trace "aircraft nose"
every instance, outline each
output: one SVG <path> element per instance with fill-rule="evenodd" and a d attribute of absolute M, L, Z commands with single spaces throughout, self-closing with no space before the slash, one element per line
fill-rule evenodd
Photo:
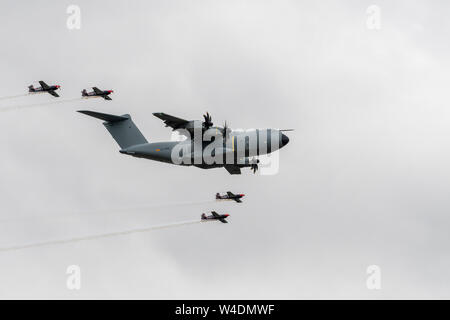
<path fill-rule="evenodd" d="M 282 134 L 281 137 L 281 143 L 282 147 L 286 145 L 287 143 L 288 145 L 289 139 L 285 134 Z"/>

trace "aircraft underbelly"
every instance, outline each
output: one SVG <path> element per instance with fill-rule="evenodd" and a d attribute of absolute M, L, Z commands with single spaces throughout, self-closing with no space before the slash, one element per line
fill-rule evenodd
<path fill-rule="evenodd" d="M 170 142 L 165 143 L 149 143 L 131 147 L 126 149 L 126 153 L 133 156 L 162 162 L 172 163 L 172 157 L 171 157 L 173 145 L 177 143 Z"/>

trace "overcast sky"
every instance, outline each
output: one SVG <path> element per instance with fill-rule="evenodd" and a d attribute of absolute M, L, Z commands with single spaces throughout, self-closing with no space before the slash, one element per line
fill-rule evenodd
<path fill-rule="evenodd" d="M 60 85 L 61 101 L 78 98 L 83 88 L 113 89 L 112 101 L 97 100 L 77 101 L 0 112 L 0 196 L 0 248 L 132 229 L 196 219 L 208 209 L 230 214 L 228 225 L 218 223 L 196 224 L 96 240 L 4 252 L 0 252 L 0 298 L 183 298 L 206 299 L 243 298 L 377 298 L 450 298 L 449 216 L 450 106 L 448 102 L 449 42 L 448 1 L 123 1 L 1 1 L 0 6 L 0 108 L 52 102 L 54 98 L 48 95 L 1 99 L 26 92 L 28 84 L 41 80 Z M 280 171 L 274 176 L 254 175 L 244 168 L 242 176 L 231 176 L 223 169 L 204 170 L 170 165 L 123 155 L 100 121 L 75 112 L 79 108 L 117 114 L 129 113 L 150 142 L 169 140 L 171 132 L 152 112 L 163 112 L 187 119 L 199 119 L 208 110 L 217 125 L 226 120 L 232 128 L 296 128 L 289 133 L 290 143 L 280 151 Z M 81 269 L 81 291 L 66 289 L 66 267 L 77 264 Z M 230 191 L 247 194 L 242 204 L 211 202 L 216 192 Z M 372 264 L 381 267 L 381 290 L 368 290 L 366 268 Z M 81 9 L 81 30 L 68 30 L 66 8 L 73 3 Z M 381 11 L 380 30 L 367 28 L 368 6 L 376 4 Z M 137 206 L 149 207 L 143 210 L 130 209 Z"/>

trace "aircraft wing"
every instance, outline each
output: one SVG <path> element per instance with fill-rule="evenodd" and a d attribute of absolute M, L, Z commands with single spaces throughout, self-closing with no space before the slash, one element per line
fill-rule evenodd
<path fill-rule="evenodd" d="M 225 165 L 224 167 L 229 173 L 233 175 L 234 174 L 241 174 L 241 171 L 239 167 L 235 165 Z"/>
<path fill-rule="evenodd" d="M 43 81 L 39 81 L 39 83 L 43 89 L 49 89 L 49 86 Z"/>
<path fill-rule="evenodd" d="M 113 99 L 108 96 L 107 96 L 102 97 L 106 100 L 111 100 Z"/>
<path fill-rule="evenodd" d="M 181 128 L 183 128 L 189 121 L 182 119 L 163 113 L 153 113 L 153 115 L 164 121 L 165 125 L 170 127 L 174 130 Z"/>
<path fill-rule="evenodd" d="M 219 222 L 225 223 L 229 223 L 224 219 L 222 218 L 217 220 L 221 221 Z"/>
<path fill-rule="evenodd" d="M 235 198 L 236 199 L 232 199 L 238 203 L 242 203 L 243 202 L 239 199 Z"/>
<path fill-rule="evenodd" d="M 55 97 L 59 97 L 59 96 L 54 90 L 50 90 L 47 92 Z"/>
<path fill-rule="evenodd" d="M 96 87 L 91 88 L 94 90 L 95 94 L 100 95 L 104 94 L 102 93 L 104 92 Z"/>
<path fill-rule="evenodd" d="M 213 211 L 211 211 L 212 215 L 216 218 L 220 216 L 217 212 Z"/>
<path fill-rule="evenodd" d="M 234 197 L 235 196 L 232 192 L 228 191 L 227 194 L 229 197 Z"/>

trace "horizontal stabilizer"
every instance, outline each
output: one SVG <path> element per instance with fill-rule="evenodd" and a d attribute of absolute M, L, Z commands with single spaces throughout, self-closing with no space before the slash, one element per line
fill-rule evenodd
<path fill-rule="evenodd" d="M 103 120 L 109 122 L 116 122 L 123 121 L 129 119 L 128 117 L 101 113 L 92 111 L 84 110 L 79 110 L 78 112 Z"/>

